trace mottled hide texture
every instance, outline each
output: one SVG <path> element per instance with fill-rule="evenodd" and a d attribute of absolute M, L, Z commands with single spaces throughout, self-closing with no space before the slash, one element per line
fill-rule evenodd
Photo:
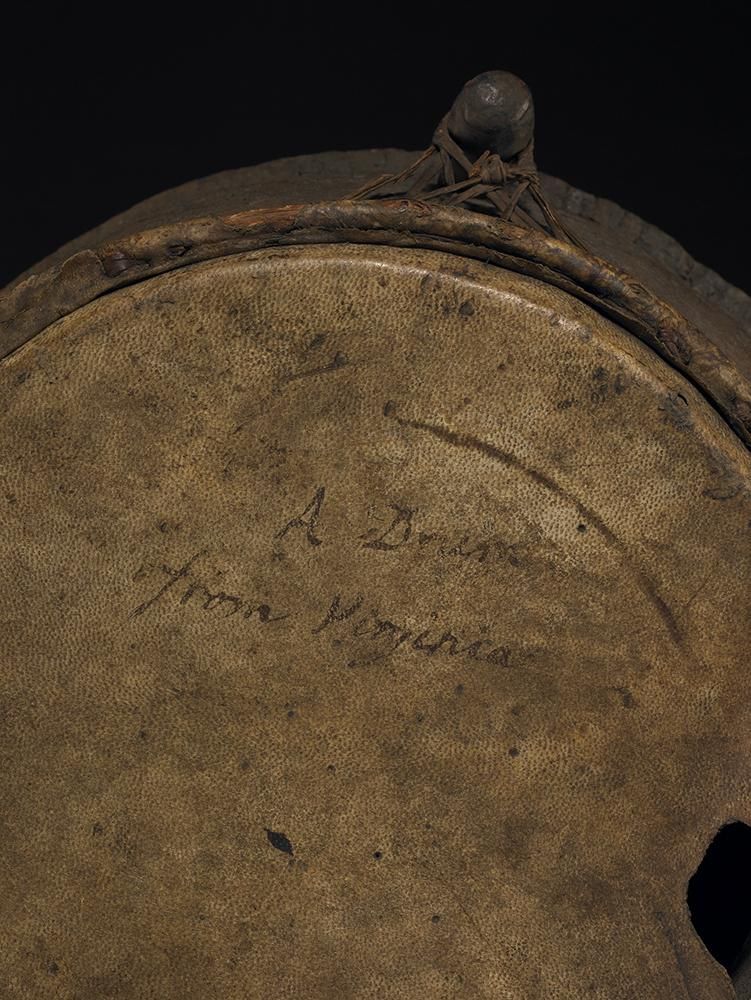
<path fill-rule="evenodd" d="M 410 247 L 385 229 L 365 242 L 325 237 L 228 252 L 127 277 L 78 304 L 64 276 L 55 278 L 57 314 L 0 360 L 0 754 L 0 998 L 18 1000 L 732 1000 L 731 981 L 696 937 L 686 903 L 687 883 L 721 824 L 751 817 L 751 710 L 748 645 L 751 616 L 751 456 L 687 360 L 683 371 L 603 308 L 552 280 L 449 248 Z M 728 360 L 722 384 L 742 377 Z"/>

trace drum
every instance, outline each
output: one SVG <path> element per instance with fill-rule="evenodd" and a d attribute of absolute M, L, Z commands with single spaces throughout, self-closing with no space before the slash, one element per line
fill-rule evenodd
<path fill-rule="evenodd" d="M 385 150 L 298 157 L 197 181 L 151 199 L 69 245 L 12 284 L 0 298 L 3 722 L 1 979 L 7 998 L 346 998 L 352 1000 L 734 997 L 732 982 L 697 937 L 686 902 L 687 883 L 719 828 L 731 821 L 751 822 L 751 706 L 747 668 L 751 599 L 751 303 L 661 233 L 618 207 L 538 173 L 532 153 L 532 99 L 516 77 L 489 73 L 468 84 L 422 154 Z"/>

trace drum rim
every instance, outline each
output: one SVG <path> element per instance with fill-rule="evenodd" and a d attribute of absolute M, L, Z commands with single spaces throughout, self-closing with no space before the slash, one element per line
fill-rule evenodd
<path fill-rule="evenodd" d="M 348 243 L 437 250 L 515 271 L 561 288 L 634 334 L 693 384 L 747 447 L 751 450 L 751 385 L 730 359 L 674 308 L 620 268 L 576 246 L 493 217 L 461 209 L 401 199 L 372 201 L 341 200 L 255 209 L 217 217 L 194 218 L 148 230 L 72 255 L 63 261 L 0 292 L 0 358 L 7 357 L 52 324 L 105 294 L 163 273 L 203 262 L 255 250 L 300 245 Z"/>

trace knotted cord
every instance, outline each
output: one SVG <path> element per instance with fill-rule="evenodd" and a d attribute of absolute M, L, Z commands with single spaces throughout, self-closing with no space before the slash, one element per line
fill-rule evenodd
<path fill-rule="evenodd" d="M 359 189 L 351 197 L 355 200 L 402 195 L 409 199 L 427 202 L 433 200 L 452 205 L 462 205 L 540 230 L 579 246 L 581 242 L 562 223 L 550 205 L 543 191 L 534 159 L 532 140 L 513 160 L 505 161 L 496 153 L 486 150 L 473 162 L 448 131 L 446 114 L 433 134 L 431 146 L 418 156 L 416 160 L 401 172 L 382 176 Z M 519 203 L 526 192 L 542 214 L 537 219 Z"/>

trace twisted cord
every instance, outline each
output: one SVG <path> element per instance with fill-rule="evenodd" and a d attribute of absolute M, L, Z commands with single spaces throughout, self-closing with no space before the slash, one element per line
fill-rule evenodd
<path fill-rule="evenodd" d="M 351 196 L 355 200 L 394 196 L 399 192 L 411 200 L 436 201 L 455 206 L 464 205 L 540 230 L 579 246 L 581 242 L 563 225 L 544 195 L 533 155 L 532 141 L 511 161 L 505 161 L 496 153 L 486 150 L 473 162 L 450 134 L 446 115 L 435 130 L 430 147 L 420 154 L 414 162 L 397 174 L 382 176 L 362 187 Z M 542 220 L 537 219 L 519 203 L 526 192 L 541 212 Z"/>

